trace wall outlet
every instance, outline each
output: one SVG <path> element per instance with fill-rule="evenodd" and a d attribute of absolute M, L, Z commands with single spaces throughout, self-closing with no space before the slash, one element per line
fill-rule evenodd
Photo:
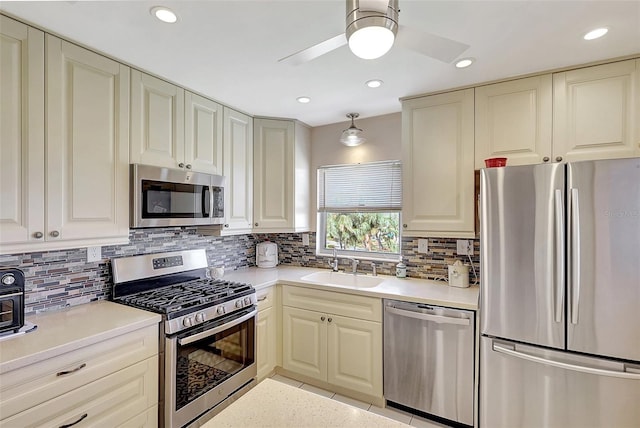
<path fill-rule="evenodd" d="M 418 253 L 420 253 L 424 254 L 428 253 L 428 239 L 418 239 Z"/>
<path fill-rule="evenodd" d="M 97 262 L 101 260 L 102 259 L 101 250 L 101 246 L 95 246 L 93 247 L 88 247 L 87 250 L 87 262 Z"/>
<path fill-rule="evenodd" d="M 457 240 L 457 254 L 460 255 L 473 255 L 473 246 L 472 241 L 468 240 Z"/>
<path fill-rule="evenodd" d="M 309 234 L 305 234 L 307 233 L 303 234 L 302 235 L 302 244 L 305 246 L 309 246 Z"/>

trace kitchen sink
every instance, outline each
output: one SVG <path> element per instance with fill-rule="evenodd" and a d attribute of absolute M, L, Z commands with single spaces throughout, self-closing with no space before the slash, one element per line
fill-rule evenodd
<path fill-rule="evenodd" d="M 369 288 L 377 286 L 385 280 L 381 278 L 363 275 L 359 274 L 354 275 L 354 274 L 326 271 L 321 272 L 316 272 L 302 277 L 301 279 L 306 281 L 332 285 L 356 287 L 357 288 Z"/>

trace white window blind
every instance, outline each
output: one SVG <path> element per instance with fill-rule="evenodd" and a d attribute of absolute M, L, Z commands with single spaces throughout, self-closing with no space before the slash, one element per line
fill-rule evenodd
<path fill-rule="evenodd" d="M 328 166 L 318 168 L 318 212 L 377 212 L 400 211 L 402 207 L 402 173 L 400 160 L 348 165 Z"/>

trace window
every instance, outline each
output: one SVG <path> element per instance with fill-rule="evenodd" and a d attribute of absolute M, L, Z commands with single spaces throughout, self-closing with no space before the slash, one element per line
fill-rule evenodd
<path fill-rule="evenodd" d="M 386 161 L 373 163 L 319 167 L 318 172 L 318 230 L 316 254 L 320 255 L 332 256 L 334 247 L 339 255 L 359 258 L 379 260 L 399 260 L 401 251 L 400 227 L 401 221 L 400 215 L 402 206 L 402 186 L 401 165 L 399 161 Z"/>

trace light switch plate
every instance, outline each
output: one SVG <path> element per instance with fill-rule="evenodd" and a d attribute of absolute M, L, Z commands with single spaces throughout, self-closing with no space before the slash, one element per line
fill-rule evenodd
<path fill-rule="evenodd" d="M 470 245 L 470 241 L 468 240 L 457 240 L 457 254 L 460 255 L 473 255 L 473 249 Z"/>
<path fill-rule="evenodd" d="M 418 253 L 420 253 L 424 254 L 428 253 L 428 239 L 418 239 Z"/>
<path fill-rule="evenodd" d="M 309 246 L 309 234 L 305 234 L 307 233 L 303 234 L 302 235 L 302 244 L 305 246 Z"/>
<path fill-rule="evenodd" d="M 87 262 L 97 262 L 101 260 L 102 259 L 101 250 L 101 246 L 95 246 L 93 247 L 88 247 L 87 250 Z"/>

